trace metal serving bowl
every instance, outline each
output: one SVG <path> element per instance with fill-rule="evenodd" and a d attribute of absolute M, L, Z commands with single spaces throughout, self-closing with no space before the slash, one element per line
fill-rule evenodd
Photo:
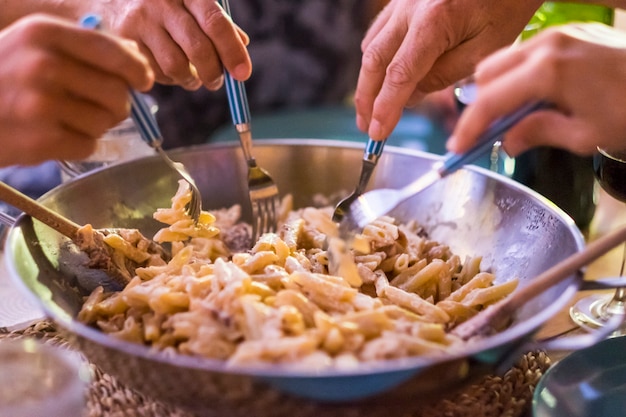
<path fill-rule="evenodd" d="M 118 340 L 75 320 L 83 297 L 74 276 L 66 271 L 59 259 L 59 248 L 64 239 L 54 231 L 24 215 L 9 232 L 5 255 L 11 273 L 52 319 L 71 336 L 90 360 L 129 386 L 158 399 L 196 409 L 209 409 L 208 415 L 253 415 L 252 406 L 260 399 L 278 395 L 304 397 L 318 401 L 369 401 L 370 397 L 384 398 L 392 388 L 396 396 L 409 383 L 412 397 L 420 390 L 436 390 L 467 379 L 482 369 L 496 365 L 509 352 L 532 337 L 541 325 L 564 306 L 578 288 L 578 277 L 572 276 L 525 305 L 510 328 L 499 334 L 468 344 L 465 353 L 435 358 L 412 358 L 365 364 L 355 370 L 302 371 L 278 367 L 266 369 L 227 368 L 223 362 L 182 355 L 167 356 L 140 345 Z M 543 197 L 509 179 L 480 168 L 468 167 L 457 172 L 397 208 L 392 214 L 401 220 L 416 219 L 425 226 L 431 238 L 446 243 L 459 255 L 482 255 L 482 269 L 492 269 L 500 282 L 518 277 L 523 286 L 541 272 L 582 248 L 583 238 L 571 219 Z M 95 227 L 136 227 L 149 237 L 161 226 L 151 219 L 155 208 L 169 206 L 179 180 L 159 157 L 149 157 L 105 168 L 62 185 L 40 198 L 42 203 L 81 224 L 90 223 Z M 260 164 L 271 172 L 283 194 L 292 193 L 297 207 L 311 205 L 314 195 L 348 194 L 356 184 L 363 152 L 361 144 L 321 140 L 260 140 L 254 147 Z M 205 208 L 219 208 L 247 202 L 246 167 L 238 144 L 221 144 L 187 148 L 170 153 L 188 167 L 202 192 Z M 389 146 L 382 157 L 369 187 L 400 187 L 426 171 L 438 156 Z"/>

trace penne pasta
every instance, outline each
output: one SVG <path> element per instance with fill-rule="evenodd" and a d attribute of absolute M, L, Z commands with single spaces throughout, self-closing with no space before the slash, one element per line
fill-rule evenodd
<path fill-rule="evenodd" d="M 156 260 L 152 263 L 140 246 L 129 245 L 124 239 L 111 238 L 111 246 L 126 256 L 146 260 L 148 266 L 140 268 L 122 291 L 108 294 L 98 287 L 85 301 L 77 318 L 117 338 L 150 346 L 156 350 L 223 360 L 232 366 L 266 363 L 288 363 L 292 366 L 315 369 L 328 366 L 349 370 L 361 362 L 424 355 L 441 355 L 459 348 L 461 341 L 446 331 L 511 293 L 517 285 L 516 279 L 494 285 L 495 275 L 480 269 L 480 257 L 466 257 L 464 262 L 445 245 L 429 240 L 417 222 L 401 224 L 387 215 L 366 226 L 352 246 L 337 238 L 337 225 L 331 221 L 332 207 L 293 209 L 291 199 L 286 197 L 282 203 L 280 232 L 263 235 L 257 242 L 245 242 L 245 250 L 233 250 L 233 242 L 249 235 L 249 226 L 238 222 L 242 210 L 237 206 L 202 214 L 200 223 L 196 226 L 183 210 L 191 195 L 182 181 L 170 208 L 157 209 L 153 217 L 166 224 L 154 237 L 160 241 L 171 241 L 173 257 L 166 265 Z"/>

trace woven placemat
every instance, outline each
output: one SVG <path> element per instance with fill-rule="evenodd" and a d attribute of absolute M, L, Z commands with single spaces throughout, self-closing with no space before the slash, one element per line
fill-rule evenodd
<path fill-rule="evenodd" d="M 319 416 L 332 417 L 355 417 L 359 416 L 378 417 L 388 417 L 390 413 L 396 417 L 520 417 L 528 415 L 534 389 L 538 381 L 550 365 L 550 358 L 543 352 L 528 352 L 502 376 L 487 375 L 450 392 L 431 401 L 416 401 L 404 406 L 399 414 L 394 406 L 383 412 L 357 405 L 325 405 L 307 402 L 280 395 L 265 401 L 257 414 L 248 417 L 282 416 L 299 417 Z M 152 399 L 125 386 L 113 376 L 103 372 L 93 364 L 89 364 L 94 375 L 88 392 L 86 417 L 203 417 Z M 23 330 L 6 333 L 0 332 L 0 339 L 17 339 L 27 337 L 35 338 L 44 343 L 49 343 L 71 349 L 72 347 L 57 330 L 54 324 L 46 320 L 37 323 Z"/>

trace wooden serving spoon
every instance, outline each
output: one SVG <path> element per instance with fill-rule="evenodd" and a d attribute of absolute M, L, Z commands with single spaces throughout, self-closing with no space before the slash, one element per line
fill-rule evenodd
<path fill-rule="evenodd" d="M 152 262 L 160 258 L 164 263 L 169 257 L 168 253 L 162 246 L 151 240 L 146 238 L 136 229 L 111 228 L 107 229 L 93 229 L 89 224 L 81 226 L 4 183 L 0 181 L 0 199 L 38 220 L 70 239 L 84 252 L 90 257 L 88 267 L 103 270 L 122 287 L 134 276 L 134 270 L 138 267 L 144 266 L 148 261 Z M 117 248 L 110 245 L 104 240 L 111 240 L 109 235 L 116 235 Z"/>
<path fill-rule="evenodd" d="M 502 330 L 509 324 L 515 312 L 527 302 L 549 288 L 565 279 L 618 245 L 626 240 L 626 225 L 591 243 L 581 251 L 574 254 L 534 278 L 529 284 L 519 288 L 507 297 L 489 307 L 452 329 L 451 333 L 465 340 L 477 337 L 488 336 Z"/>

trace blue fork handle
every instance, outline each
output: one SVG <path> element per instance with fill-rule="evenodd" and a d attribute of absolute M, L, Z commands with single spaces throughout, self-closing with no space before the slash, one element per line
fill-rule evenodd
<path fill-rule="evenodd" d="M 156 149 L 161 147 L 163 141 L 162 136 L 157 123 L 146 101 L 137 91 L 130 89 L 131 107 L 131 116 L 137 127 L 143 140 L 150 146 Z M 81 27 L 89 29 L 99 30 L 101 27 L 101 17 L 95 14 L 87 14 L 80 19 L 79 23 Z"/>
<path fill-rule="evenodd" d="M 232 120 L 235 126 L 249 124 L 251 119 L 248 101 L 245 87 L 243 82 L 234 79 L 229 72 L 225 68 L 224 72 L 225 86 L 229 103 Z M 230 8 L 228 0 L 218 0 L 225 12 L 230 16 Z"/>
<path fill-rule="evenodd" d="M 163 138 L 157 123 L 145 99 L 136 90 L 130 89 L 131 105 L 131 116 L 140 133 L 142 139 L 150 146 L 155 149 L 162 147 Z"/>
<path fill-rule="evenodd" d="M 443 163 L 438 170 L 441 177 L 449 174 L 455 171 L 464 165 L 472 162 L 490 150 L 498 139 L 503 134 L 515 124 L 533 112 L 544 109 L 552 108 L 552 105 L 544 101 L 535 101 L 527 104 L 521 107 L 512 113 L 497 120 L 480 136 L 476 144 L 468 151 L 462 154 L 458 154 L 450 152 L 444 156 Z"/>
<path fill-rule="evenodd" d="M 227 70 L 224 71 L 225 86 L 228 98 L 231 115 L 234 125 L 242 125 L 249 124 L 251 119 L 248 101 L 244 83 L 233 78 Z"/>
<path fill-rule="evenodd" d="M 380 141 L 376 141 L 370 138 L 369 138 L 365 148 L 363 159 L 371 162 L 376 165 L 383 151 L 384 146 L 387 140 L 385 139 Z"/>

